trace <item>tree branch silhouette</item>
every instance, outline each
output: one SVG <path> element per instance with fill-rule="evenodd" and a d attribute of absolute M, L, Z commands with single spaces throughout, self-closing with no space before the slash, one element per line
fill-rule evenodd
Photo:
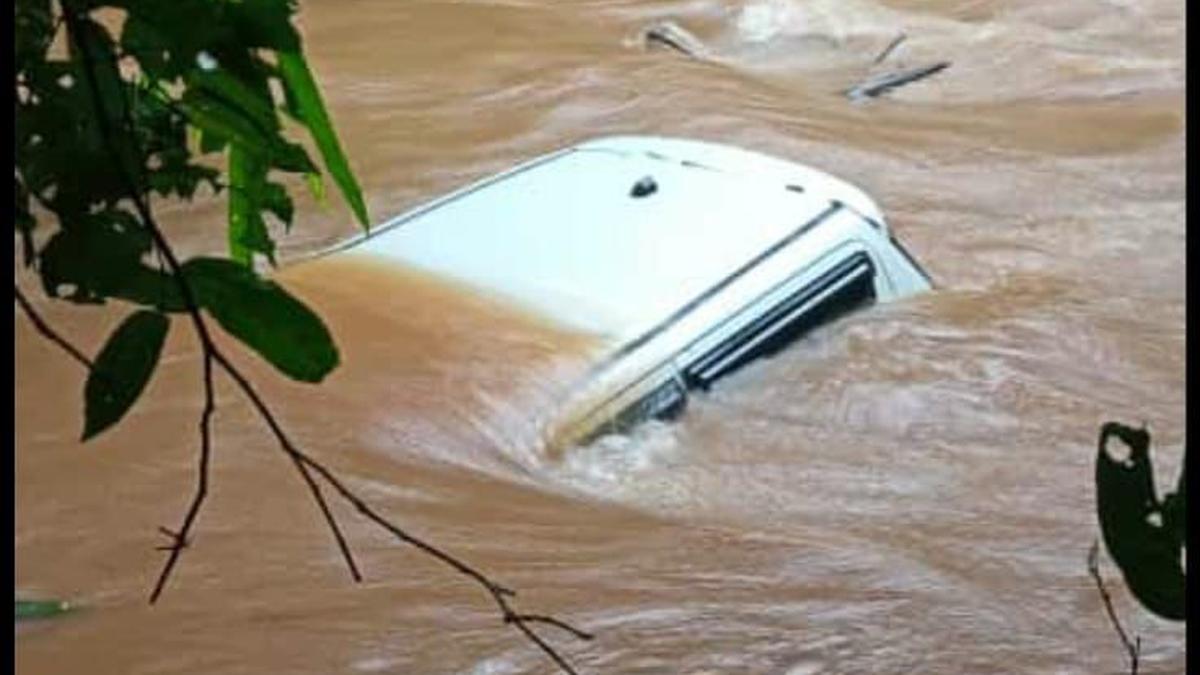
<path fill-rule="evenodd" d="M 1140 644 L 1140 636 L 1131 641 L 1121 624 L 1114 610 L 1111 597 L 1107 590 L 1099 572 L 1098 553 L 1099 548 L 1098 541 L 1094 541 L 1089 551 L 1088 558 L 1088 570 L 1095 583 L 1103 601 L 1107 614 L 1123 645 L 1128 653 L 1130 661 L 1131 675 L 1137 675 L 1139 666 Z"/>
<path fill-rule="evenodd" d="M 508 599 L 516 595 L 515 591 L 494 581 L 484 574 L 460 559 L 399 527 L 373 509 L 325 466 L 294 446 L 273 414 L 245 376 L 230 364 L 222 354 L 213 356 L 243 391 L 277 439 L 281 447 L 295 460 L 312 469 L 361 514 L 387 531 L 403 542 L 419 549 L 476 582 L 489 593 L 497 605 L 506 624 L 512 624 L 545 653 L 566 673 L 577 673 L 563 657 L 530 628 L 530 623 L 547 623 L 569 632 L 581 640 L 592 640 L 594 636 L 563 621 L 550 617 L 516 613 Z"/>
<path fill-rule="evenodd" d="M 60 348 L 90 371 L 93 367 L 93 363 L 77 348 L 50 327 L 24 295 L 19 286 L 14 284 L 15 300 L 40 334 Z"/>
<path fill-rule="evenodd" d="M 200 420 L 200 431 L 201 443 L 197 473 L 197 487 L 182 523 L 176 532 L 160 526 L 160 531 L 172 538 L 172 544 L 159 548 L 170 552 L 152 592 L 150 602 L 155 602 L 161 593 L 183 550 L 189 543 L 188 535 L 203 503 L 207 495 L 211 450 L 211 419 L 215 409 L 215 400 L 212 373 L 212 355 L 206 351 L 202 357 L 205 401 Z"/>
<path fill-rule="evenodd" d="M 161 574 L 150 597 L 151 605 L 157 601 L 186 543 L 207 489 L 207 474 L 209 452 L 208 421 L 209 409 L 215 406 L 214 393 L 211 386 L 211 360 L 220 355 L 202 315 L 194 292 L 181 270 L 181 264 L 154 218 L 144 194 L 139 190 L 141 167 L 129 167 L 113 143 L 117 133 L 122 133 L 133 144 L 137 143 L 132 116 L 125 105 L 118 111 L 109 111 L 104 104 L 97 78 L 95 57 L 88 42 L 81 38 L 80 20 L 86 15 L 72 3 L 64 2 L 62 6 L 69 41 L 74 45 L 83 60 L 85 78 L 105 146 L 127 195 L 137 210 L 142 225 L 150 233 L 156 249 L 162 256 L 176 284 L 203 350 L 205 362 L 205 413 L 202 417 L 201 475 L 198 480 L 198 489 L 179 529 L 171 533 L 175 540 Z M 362 580 L 348 545 L 319 488 L 303 465 L 296 465 L 322 511 L 355 580 Z M 123 129 L 113 129 L 112 120 L 118 120 Z M 137 156 L 143 156 L 139 148 Z"/>

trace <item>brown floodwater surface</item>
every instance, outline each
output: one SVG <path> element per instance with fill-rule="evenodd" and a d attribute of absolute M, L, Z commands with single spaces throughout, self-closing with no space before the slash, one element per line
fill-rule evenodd
<path fill-rule="evenodd" d="M 1105 419 L 1149 424 L 1163 486 L 1173 485 L 1185 441 L 1184 3 L 1179 1 L 643 0 L 305 0 L 299 18 L 311 59 L 376 223 L 444 192 L 555 148 L 607 133 L 652 133 L 720 141 L 811 164 L 859 184 L 878 200 L 895 231 L 938 282 L 935 292 L 848 316 L 693 398 L 685 416 L 553 456 L 542 450 L 539 429 L 566 385 L 586 370 L 599 341 L 563 332 L 491 298 L 355 255 L 285 265 L 276 278 L 324 316 L 338 343 L 343 365 L 318 386 L 286 382 L 249 351 L 227 344 L 300 446 L 329 465 L 381 512 L 517 589 L 523 610 L 556 615 L 598 634 L 587 644 L 544 627 L 545 634 L 584 673 L 1126 672 L 1125 656 L 1086 570 L 1086 554 L 1097 534 L 1092 479 L 1096 434 Z M 156 607 L 145 602 L 163 558 L 157 526 L 176 527 L 194 487 L 201 389 L 197 342 L 177 320 L 150 388 L 119 427 L 81 446 L 83 372 L 18 316 L 16 332 L 16 588 L 20 594 L 68 598 L 82 608 L 66 618 L 18 627 L 15 658 L 20 673 L 550 673 L 553 665 L 500 618 L 480 588 L 333 502 L 366 576 L 354 585 L 302 481 L 231 382 L 219 381 L 211 494 L 170 586 Z M 1143 641 L 1143 672 L 1184 672 L 1184 629 L 1140 611 L 1108 561 L 1102 567 L 1122 619 Z M 323 209 L 298 186 L 297 224 L 280 239 L 285 260 L 298 261 L 357 232 L 336 194 Z M 223 249 L 223 202 L 204 197 L 191 205 L 159 204 L 159 216 L 185 256 Z M 38 301 L 48 320 L 93 354 L 126 308 L 90 309 Z M 839 94 L 873 71 L 950 60 L 948 70 L 880 99 L 854 104 Z M 668 17 L 695 31 L 712 49 L 703 61 L 636 46 L 638 27 Z M 870 62 L 899 32 L 908 36 L 882 66 Z"/>

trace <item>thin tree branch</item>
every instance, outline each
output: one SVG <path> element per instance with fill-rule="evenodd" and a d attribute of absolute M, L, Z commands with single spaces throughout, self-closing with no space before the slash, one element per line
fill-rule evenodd
<path fill-rule="evenodd" d="M 534 631 L 530 628 L 526 621 L 514 618 L 511 609 L 501 596 L 495 595 L 497 601 L 505 613 L 505 622 L 513 624 L 531 641 L 535 644 L 568 675 L 578 675 L 577 671 L 552 647 Z"/>
<path fill-rule="evenodd" d="M 52 329 L 32 306 L 19 287 L 14 284 L 14 292 L 16 301 L 23 311 L 33 324 L 37 331 L 50 341 L 55 344 L 90 371 L 93 367 L 93 363 L 81 351 Z"/>
<path fill-rule="evenodd" d="M 1094 580 L 1102 599 L 1109 618 L 1129 656 L 1130 661 L 1131 675 L 1137 675 L 1138 671 L 1140 650 L 1140 636 L 1135 637 L 1134 641 L 1130 640 L 1126 632 L 1119 621 L 1112 604 L 1111 597 L 1107 590 L 1099 572 L 1098 555 L 1099 546 L 1098 541 L 1094 541 L 1088 555 L 1088 571 Z"/>
<path fill-rule="evenodd" d="M 201 419 L 201 455 L 197 490 L 179 532 L 165 531 L 176 539 L 168 548 L 170 555 L 151 597 L 152 603 L 157 599 L 187 541 L 187 536 L 207 493 L 207 480 L 210 452 L 210 419 L 215 406 L 212 384 L 212 363 L 216 362 L 242 389 L 278 440 L 280 448 L 290 457 L 311 491 L 336 539 L 354 579 L 362 579 L 348 545 L 310 469 L 319 475 L 362 514 L 400 539 L 434 557 L 481 585 L 494 599 L 505 623 L 513 624 L 565 672 L 574 675 L 577 671 L 530 627 L 529 623 L 547 623 L 569 632 L 581 639 L 590 640 L 594 636 L 551 617 L 517 614 L 508 601 L 516 592 L 495 582 L 466 563 L 400 528 L 376 512 L 335 476 L 330 470 L 295 447 L 245 376 L 232 364 L 216 346 L 201 315 L 198 302 L 171 247 L 155 221 L 143 194 L 137 187 L 141 182 L 131 172 L 141 173 L 143 167 L 127 167 L 113 143 L 113 135 L 96 80 L 94 59 L 87 45 L 79 39 L 79 21 L 84 14 L 64 0 L 63 7 L 69 38 L 78 48 L 85 62 L 85 73 L 109 153 L 144 225 L 152 236 L 157 250 L 161 253 L 178 285 L 185 305 L 204 352 L 205 406 Z M 132 121 L 129 110 L 120 111 L 128 133 L 133 137 Z"/>
<path fill-rule="evenodd" d="M 592 640 L 595 636 L 592 634 L 581 630 L 552 616 L 524 614 L 510 616 L 511 622 L 519 621 L 527 623 L 543 623 L 554 626 L 573 635 L 582 640 Z"/>
<path fill-rule="evenodd" d="M 220 354 L 216 360 L 236 382 L 271 430 L 285 452 L 317 473 L 362 515 L 391 533 L 400 540 L 419 549 L 476 582 L 488 592 L 496 603 L 505 623 L 514 625 L 554 661 L 566 673 L 576 672 L 557 651 L 532 630 L 528 624 L 537 622 L 550 624 L 569 632 L 581 640 L 591 640 L 594 636 L 551 617 L 519 614 L 512 607 L 508 599 L 516 595 L 514 591 L 494 581 L 465 562 L 399 527 L 373 509 L 326 467 L 294 446 L 271 411 L 249 381 Z"/>
<path fill-rule="evenodd" d="M 354 581 L 361 582 L 362 576 L 348 543 L 335 518 L 319 485 L 313 477 L 299 452 L 295 448 L 263 404 L 259 409 L 260 415 L 265 417 L 269 426 L 279 441 L 281 447 L 292 461 L 312 494 L 333 534 Z M 248 381 L 234 365 L 214 346 L 210 352 L 213 358 L 230 377 L 245 391 L 253 392 Z"/>
<path fill-rule="evenodd" d="M 200 420 L 201 447 L 197 475 L 197 488 L 187 512 L 178 531 L 172 532 L 163 527 L 159 529 L 175 540 L 165 549 L 170 552 L 150 597 L 151 604 L 157 601 L 182 551 L 189 543 L 189 536 L 192 526 L 207 495 L 211 449 L 211 418 L 215 410 L 215 401 L 212 372 L 212 355 L 206 352 L 203 356 L 203 376 L 205 401 Z"/>

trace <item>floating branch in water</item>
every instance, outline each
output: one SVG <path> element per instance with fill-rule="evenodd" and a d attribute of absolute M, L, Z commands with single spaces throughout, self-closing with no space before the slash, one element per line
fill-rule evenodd
<path fill-rule="evenodd" d="M 706 48 L 702 41 L 690 32 L 672 21 L 664 21 L 653 24 L 642 31 L 641 38 L 644 46 L 648 47 L 656 44 L 675 50 L 692 58 L 702 58 L 706 52 Z"/>
<path fill-rule="evenodd" d="M 938 62 L 930 65 L 890 72 L 872 76 L 859 84 L 846 91 L 844 95 L 853 100 L 858 100 L 877 97 L 893 89 L 924 79 L 937 73 L 950 66 L 950 62 Z"/>
<path fill-rule="evenodd" d="M 891 54 L 906 38 L 906 34 L 900 33 L 879 53 L 872 63 L 879 64 Z"/>

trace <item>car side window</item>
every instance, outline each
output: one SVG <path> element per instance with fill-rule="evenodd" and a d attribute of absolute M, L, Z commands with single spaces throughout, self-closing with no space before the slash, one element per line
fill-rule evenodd
<path fill-rule="evenodd" d="M 689 388 L 707 389 L 717 380 L 755 359 L 770 355 L 817 327 L 875 300 L 875 267 L 866 252 L 858 251 L 844 258 L 826 272 L 726 339 L 683 369 L 683 378 Z"/>

